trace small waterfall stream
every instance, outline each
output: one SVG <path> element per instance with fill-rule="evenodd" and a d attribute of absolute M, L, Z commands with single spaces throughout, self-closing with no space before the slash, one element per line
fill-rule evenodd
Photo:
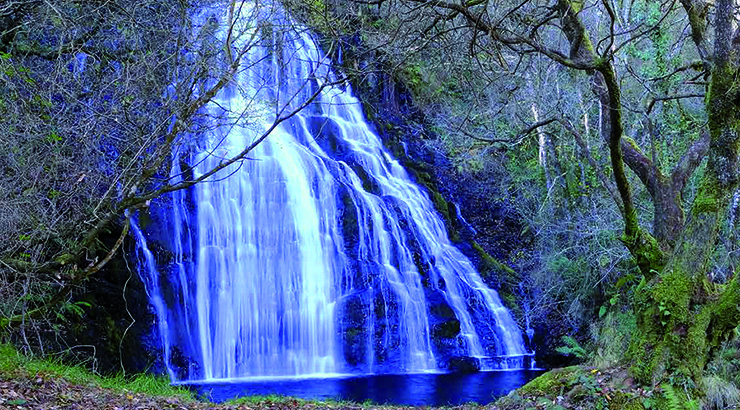
<path fill-rule="evenodd" d="M 526 353 L 520 329 L 494 290 L 487 287 L 469 260 L 449 240 L 444 223 L 426 192 L 415 184 L 397 160 L 391 157 L 365 120 L 362 109 L 349 86 L 331 86 L 322 91 L 314 103 L 280 126 L 243 162 L 186 191 L 174 193 L 153 211 L 155 228 L 135 229 L 142 273 L 156 314 L 166 362 L 174 381 L 364 373 L 432 372 L 444 370 L 452 360 L 468 357 L 491 369 L 522 368 Z M 192 165 L 196 177 L 244 149 L 274 121 L 274 105 L 299 106 L 324 82 L 333 79 L 328 62 L 309 33 L 302 29 L 274 30 L 267 46 L 253 47 L 247 59 L 252 62 L 207 109 L 213 118 L 226 118 L 197 150 L 174 160 L 173 179 L 182 173 L 181 162 Z M 229 121 L 228 113 L 251 113 L 246 125 Z M 150 249 L 155 241 L 172 257 L 157 260 Z M 279 12 L 271 20 L 272 26 L 294 26 Z M 219 15 L 209 14 L 206 19 L 224 19 Z"/>

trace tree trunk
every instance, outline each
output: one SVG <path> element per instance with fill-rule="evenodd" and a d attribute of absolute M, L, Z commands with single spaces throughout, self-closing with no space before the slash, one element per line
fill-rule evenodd
<path fill-rule="evenodd" d="M 730 35 L 723 32 L 724 24 L 718 23 L 715 65 L 707 98 L 710 137 L 709 160 L 707 170 L 702 180 L 685 227 L 664 269 L 639 285 L 636 291 L 635 307 L 638 321 L 638 330 L 633 338 L 629 353 L 633 361 L 633 373 L 644 382 L 658 382 L 667 374 L 683 376 L 687 385 L 700 388 L 703 370 L 712 352 L 740 322 L 740 285 L 736 276 L 726 285 L 713 284 L 708 279 L 710 257 L 716 244 L 720 228 L 726 217 L 727 209 L 738 183 L 738 150 L 740 143 L 740 95 L 734 84 L 737 68 L 729 53 Z M 728 23 L 732 18 L 732 3 L 728 0 L 720 0 L 718 6 L 718 22 L 724 17 Z"/>
<path fill-rule="evenodd" d="M 684 215 L 681 191 L 673 184 L 665 178 L 661 177 L 660 182 L 656 184 L 652 196 L 654 207 L 653 234 L 658 242 L 664 247 L 663 252 L 670 252 L 683 229 L 684 225 Z"/>

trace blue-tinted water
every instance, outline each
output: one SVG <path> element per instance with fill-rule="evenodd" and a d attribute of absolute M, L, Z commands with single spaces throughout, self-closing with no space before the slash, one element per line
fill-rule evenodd
<path fill-rule="evenodd" d="M 278 395 L 309 399 L 325 400 L 330 399 L 363 402 L 369 400 L 375 403 L 384 404 L 427 406 L 455 405 L 472 402 L 480 404 L 487 404 L 505 395 L 543 373 L 542 371 L 524 370 L 520 371 L 503 371 L 462 374 L 456 373 L 428 374 L 377 375 L 340 378 L 272 379 L 245 381 L 214 382 L 190 385 L 203 396 L 215 402 L 220 402 L 234 398 L 255 395 Z"/>

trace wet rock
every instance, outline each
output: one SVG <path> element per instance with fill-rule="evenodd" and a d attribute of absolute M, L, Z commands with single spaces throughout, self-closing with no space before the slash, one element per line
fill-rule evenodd
<path fill-rule="evenodd" d="M 478 359 L 472 357 L 462 356 L 457 356 L 449 359 L 447 366 L 447 370 L 454 372 L 465 373 L 472 373 L 480 371 L 480 363 Z"/>

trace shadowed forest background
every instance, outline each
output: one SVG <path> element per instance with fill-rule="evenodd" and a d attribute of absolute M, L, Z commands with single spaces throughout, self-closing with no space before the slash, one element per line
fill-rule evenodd
<path fill-rule="evenodd" d="M 740 260 L 738 168 L 740 141 L 740 54 L 739 5 L 733 0 L 593 0 L 455 1 L 397 0 L 284 0 L 283 4 L 304 27 L 281 27 L 276 30 L 310 30 L 340 73 L 348 78 L 385 145 L 426 191 L 445 222 L 451 240 L 469 257 L 512 312 L 540 365 L 549 368 L 581 363 L 604 369 L 623 368 L 641 386 L 665 386 L 683 405 L 722 409 L 740 402 L 740 285 L 735 273 Z M 202 109 L 245 65 L 243 57 L 263 40 L 251 38 L 241 50 L 222 44 L 208 25 L 194 29 L 189 15 L 193 8 L 221 4 L 215 1 L 139 1 L 11 0 L 0 6 L 0 330 L 3 338 L 29 354 L 58 355 L 104 371 L 142 371 L 155 361 L 147 334 L 147 299 L 131 261 L 130 215 L 165 194 L 196 185 L 227 165 L 244 161 L 261 139 L 205 176 L 170 177 L 174 153 L 193 149 L 214 126 Z M 292 101 L 276 108 L 275 127 L 306 106 Z M 268 109 L 255 102 L 239 113 L 246 121 Z M 250 36 L 248 30 L 232 24 L 227 42 Z M 242 12 L 237 3 L 229 3 L 231 17 Z"/>

